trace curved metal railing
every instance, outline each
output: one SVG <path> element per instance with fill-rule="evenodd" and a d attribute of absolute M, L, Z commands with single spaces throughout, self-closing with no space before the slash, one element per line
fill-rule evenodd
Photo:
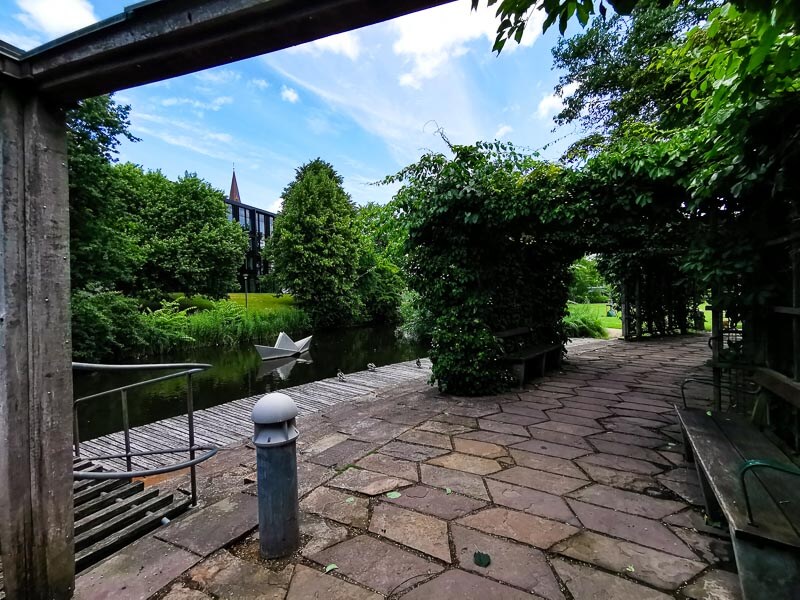
<path fill-rule="evenodd" d="M 195 442 L 192 375 L 204 371 L 213 365 L 202 363 L 178 363 L 110 365 L 86 363 L 72 363 L 73 370 L 99 372 L 128 372 L 180 370 L 176 372 L 74 399 L 73 408 L 73 431 L 75 456 L 80 457 L 80 434 L 78 416 L 78 410 L 81 403 L 90 400 L 119 393 L 121 404 L 125 453 L 95 456 L 99 460 L 125 459 L 126 471 L 101 471 L 97 472 L 73 471 L 74 479 L 125 479 L 133 477 L 142 477 L 172 472 L 186 468 L 190 469 L 191 492 L 192 506 L 197 503 L 196 465 L 212 457 L 218 450 L 217 446 L 206 444 L 198 446 Z M 168 448 L 143 452 L 132 452 L 128 406 L 128 391 L 159 382 L 174 379 L 185 376 L 187 381 L 186 404 L 188 424 L 188 447 Z M 179 453 L 189 453 L 189 459 L 158 468 L 133 470 L 133 458 L 137 457 Z"/>

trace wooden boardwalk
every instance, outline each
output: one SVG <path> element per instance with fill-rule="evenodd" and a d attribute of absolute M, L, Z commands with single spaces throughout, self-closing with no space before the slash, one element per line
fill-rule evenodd
<path fill-rule="evenodd" d="M 323 410 L 330 406 L 368 395 L 385 388 L 415 381 L 425 381 L 430 375 L 431 362 L 427 359 L 422 359 L 422 368 L 417 367 L 413 361 L 377 367 L 375 371 L 363 371 L 347 374 L 344 381 L 331 378 L 280 390 L 290 396 L 297 404 L 300 416 Z M 253 428 L 251 413 L 254 403 L 264 394 L 260 394 L 194 412 L 195 436 L 196 444 L 212 444 L 222 447 L 252 436 Z M 188 447 L 188 422 L 186 414 L 131 428 L 131 444 L 133 452 L 143 452 L 173 447 Z M 100 456 L 125 453 L 123 432 L 117 432 L 97 438 L 81 442 L 81 458 L 96 459 Z M 133 468 L 146 469 L 165 466 L 186 458 L 186 453 L 178 455 L 156 455 L 133 458 Z M 125 460 L 106 460 L 101 462 L 105 468 L 125 470 Z"/>

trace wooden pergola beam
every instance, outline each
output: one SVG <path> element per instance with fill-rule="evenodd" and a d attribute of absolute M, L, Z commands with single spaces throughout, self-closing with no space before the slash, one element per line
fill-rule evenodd
<path fill-rule="evenodd" d="M 380 22 L 451 1 L 446 0 L 173 0 L 155 0 L 128 7 L 124 13 L 24 54 L 20 57 L 17 77 L 28 82 L 32 88 L 62 102 L 68 102 L 210 68 L 282 49 L 338 33 Z"/>

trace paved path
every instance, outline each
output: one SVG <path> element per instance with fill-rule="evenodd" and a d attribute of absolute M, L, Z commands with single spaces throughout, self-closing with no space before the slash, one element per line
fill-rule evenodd
<path fill-rule="evenodd" d="M 171 600 L 224 598 L 331 599 L 428 598 L 586 600 L 738 599 L 739 595 L 731 548 L 724 532 L 706 527 L 699 509 L 700 492 L 694 471 L 682 462 L 680 438 L 672 406 L 678 399 L 679 381 L 708 358 L 705 336 L 633 343 L 614 342 L 573 354 L 561 372 L 541 380 L 523 391 L 482 398 L 450 398 L 420 384 L 405 386 L 375 400 L 334 407 L 300 420 L 299 467 L 303 546 L 290 560 L 264 562 L 258 559 L 252 449 L 242 445 L 203 467 L 202 492 L 206 505 L 155 533 L 78 578 L 76 598 L 161 598 Z"/>

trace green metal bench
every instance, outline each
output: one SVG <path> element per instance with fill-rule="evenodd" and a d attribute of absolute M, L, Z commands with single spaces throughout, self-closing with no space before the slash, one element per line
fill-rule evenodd
<path fill-rule="evenodd" d="M 800 469 L 772 442 L 746 420 L 734 414 L 683 408 L 677 410 L 684 436 L 686 459 L 696 464 L 709 520 L 727 524 L 730 531 L 744 600 L 783 599 L 800 599 Z"/>

